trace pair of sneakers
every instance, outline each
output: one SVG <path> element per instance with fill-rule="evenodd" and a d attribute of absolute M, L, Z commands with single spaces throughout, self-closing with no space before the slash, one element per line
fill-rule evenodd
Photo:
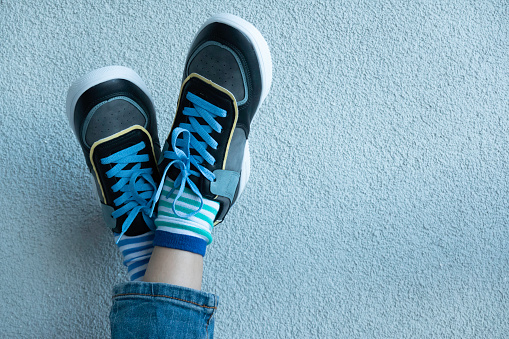
<path fill-rule="evenodd" d="M 81 146 L 99 197 L 105 222 L 114 233 L 132 280 L 141 279 L 154 245 L 180 249 L 204 255 L 206 246 L 211 242 L 212 227 L 223 220 L 230 208 L 241 194 L 249 176 L 249 153 L 248 138 L 252 119 L 268 93 L 272 78 L 272 66 L 268 45 L 258 30 L 247 21 L 229 14 L 218 14 L 207 20 L 196 35 L 187 55 L 177 110 L 170 132 L 161 152 L 158 136 L 155 109 L 148 89 L 140 77 L 131 69 L 119 66 L 110 66 L 93 71 L 77 80 L 68 90 L 66 108 L 69 122 Z"/>

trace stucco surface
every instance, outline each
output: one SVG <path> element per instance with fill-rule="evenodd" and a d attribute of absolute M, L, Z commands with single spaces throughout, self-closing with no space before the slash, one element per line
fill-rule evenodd
<path fill-rule="evenodd" d="M 220 306 L 216 321 L 216 338 L 399 338 L 408 337 L 503 338 L 509 333 L 509 59 L 509 14 L 507 1 L 194 1 L 0 1 L 0 338 L 107 338 L 111 286 L 125 280 L 125 272 L 90 187 L 83 156 L 65 118 L 65 93 L 74 79 L 96 68 L 117 63 L 135 69 L 151 89 L 157 112 L 160 138 L 165 140 L 175 112 L 185 55 L 197 28 L 211 15 L 220 11 L 239 15 L 255 24 L 264 35 L 272 51 L 274 73 L 272 90 L 253 123 L 250 139 L 252 160 L 251 182 L 225 222 L 216 228 L 205 260 L 204 290 L 219 294 Z"/>

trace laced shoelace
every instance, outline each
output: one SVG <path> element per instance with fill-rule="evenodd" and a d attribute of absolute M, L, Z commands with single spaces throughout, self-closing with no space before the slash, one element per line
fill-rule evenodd
<path fill-rule="evenodd" d="M 150 229 L 154 229 L 154 223 L 150 216 L 154 192 L 157 187 L 152 177 L 152 168 L 141 168 L 141 163 L 149 161 L 149 154 L 137 154 L 146 147 L 144 141 L 101 159 L 101 164 L 115 164 L 112 168 L 105 173 L 108 178 L 115 177 L 119 179 L 111 188 L 113 192 L 122 192 L 122 195 L 114 200 L 114 204 L 117 208 L 112 214 L 112 218 L 118 218 L 126 214 L 128 215 L 122 225 L 122 230 L 117 241 L 117 244 L 130 226 L 137 215 L 141 212 L 144 220 Z M 129 164 L 135 164 L 129 169 L 125 169 Z"/>
<path fill-rule="evenodd" d="M 159 198 L 164 185 L 166 175 L 171 166 L 178 168 L 180 172 L 166 198 L 170 197 L 177 188 L 178 192 L 173 202 L 172 207 L 173 213 L 182 218 L 188 218 L 193 216 L 201 210 L 203 206 L 203 197 L 199 190 L 190 178 L 191 175 L 198 176 L 203 175 L 208 181 L 215 181 L 215 175 L 203 166 L 203 160 L 213 166 L 215 162 L 214 158 L 207 150 L 208 145 L 213 149 L 217 149 L 218 143 L 209 135 L 214 131 L 221 133 L 222 127 L 215 119 L 218 117 L 226 117 L 227 112 L 192 93 L 188 91 L 186 98 L 192 103 L 194 107 L 184 107 L 183 114 L 189 117 L 189 123 L 182 123 L 174 129 L 171 138 L 171 144 L 173 151 L 164 151 L 163 157 L 172 160 L 166 167 L 163 173 L 161 182 L 155 196 L 151 214 L 152 215 L 155 204 Z M 178 200 L 183 194 L 186 183 L 200 200 L 200 205 L 198 209 L 188 214 L 182 214 L 176 210 L 176 204 Z M 201 125 L 196 118 L 202 118 L 208 125 Z M 203 141 L 198 141 L 193 134 L 199 135 Z M 193 148 L 198 154 L 194 155 L 190 153 Z M 191 170 L 191 163 L 197 169 Z M 182 135 L 181 139 L 178 138 Z"/>

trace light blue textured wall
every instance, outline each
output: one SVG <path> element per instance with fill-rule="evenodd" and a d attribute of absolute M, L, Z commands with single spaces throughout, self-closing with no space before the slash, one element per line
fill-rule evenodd
<path fill-rule="evenodd" d="M 253 22 L 265 36 L 272 50 L 274 69 L 273 89 L 255 120 L 251 134 L 252 178 L 242 198 L 223 224 L 214 231 L 215 240 L 206 257 L 204 288 L 222 298 L 216 321 L 216 338 L 275 338 L 506 337 L 509 332 L 509 44 L 508 1 L 248 1 L 39 1 L 0 0 L 0 337 L 96 338 L 107 337 L 111 287 L 126 278 L 115 247 L 103 224 L 95 198 L 89 186 L 85 162 L 64 115 L 65 92 L 73 80 L 92 69 L 116 63 L 134 68 L 152 91 L 158 115 L 160 138 L 165 139 L 173 118 L 186 51 L 199 25 L 213 13 L 227 11 Z"/>

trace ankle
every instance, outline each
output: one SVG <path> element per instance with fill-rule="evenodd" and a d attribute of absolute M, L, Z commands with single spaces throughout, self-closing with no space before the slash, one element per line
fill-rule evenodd
<path fill-rule="evenodd" d="M 144 282 L 154 282 L 171 284 L 200 290 L 202 281 L 203 269 L 203 256 L 188 251 L 184 251 L 170 248 L 155 246 L 143 280 Z"/>

